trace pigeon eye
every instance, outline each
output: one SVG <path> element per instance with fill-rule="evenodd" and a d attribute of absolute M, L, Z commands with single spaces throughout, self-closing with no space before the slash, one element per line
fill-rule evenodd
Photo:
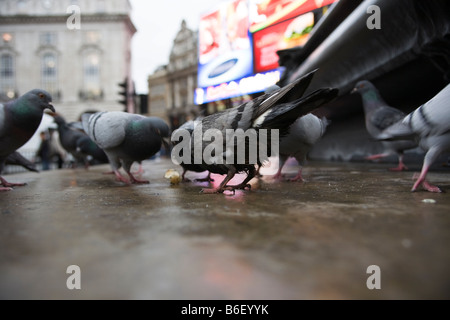
<path fill-rule="evenodd" d="M 43 93 L 39 93 L 38 97 L 39 95 L 39 98 L 43 99 L 45 96 Z"/>

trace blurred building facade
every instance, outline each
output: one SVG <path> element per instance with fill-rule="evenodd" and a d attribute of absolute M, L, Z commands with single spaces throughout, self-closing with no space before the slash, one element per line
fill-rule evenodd
<path fill-rule="evenodd" d="M 197 85 L 197 65 L 198 61 L 197 42 L 198 36 L 196 31 L 191 30 L 183 19 L 180 29 L 173 42 L 168 65 L 161 66 L 155 70 L 153 74 L 148 77 L 148 98 L 149 114 L 153 116 L 159 116 L 167 120 L 173 129 L 176 128 L 187 120 L 194 118 L 199 115 L 199 107 L 194 104 L 194 92 Z"/>
<path fill-rule="evenodd" d="M 127 0 L 0 0 L 0 101 L 6 101 L 17 97 L 34 88 L 42 88 L 52 93 L 55 109 L 70 121 L 76 120 L 83 111 L 126 110 L 133 113 L 133 99 L 131 95 L 125 105 L 120 103 L 119 84 L 127 79 L 128 92 L 132 92 L 131 71 L 131 40 L 136 30 L 130 18 L 131 5 Z"/>

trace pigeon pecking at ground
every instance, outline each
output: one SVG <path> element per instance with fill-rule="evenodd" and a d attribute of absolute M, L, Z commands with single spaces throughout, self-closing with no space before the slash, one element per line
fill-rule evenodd
<path fill-rule="evenodd" d="M 77 129 L 70 126 L 61 115 L 56 114 L 52 114 L 54 120 L 58 127 L 58 131 L 60 143 L 62 147 L 74 157 L 77 162 L 82 162 L 87 169 L 89 166 L 89 156 L 97 160 L 102 163 L 107 163 L 107 158 L 105 152 L 95 144 L 87 134 Z"/>
<path fill-rule="evenodd" d="M 204 167 L 200 164 L 196 164 L 192 162 L 188 164 L 186 163 L 180 163 L 183 169 L 183 172 L 181 176 L 181 180 L 184 182 L 188 182 L 189 181 L 185 176 L 185 175 L 187 171 L 191 171 L 199 173 L 204 172 L 206 171 Z M 174 130 L 172 134 L 176 136 L 178 132 L 182 130 L 186 130 L 192 135 L 194 130 L 194 126 L 195 122 L 193 120 L 189 120 L 179 127 L 178 129 Z M 196 181 L 215 181 L 211 178 L 211 174 L 209 171 L 208 174 L 205 178 L 201 179 L 196 179 Z M 178 143 L 174 143 L 175 145 Z"/>
<path fill-rule="evenodd" d="M 87 113 L 82 115 L 82 123 L 85 131 L 96 144 L 105 151 L 112 169 L 118 180 L 128 184 L 149 183 L 149 181 L 136 179 L 131 172 L 131 167 L 134 162 L 140 162 L 153 156 L 160 150 L 163 143 L 166 147 L 169 144 L 164 140 L 169 137 L 169 128 L 165 121 L 157 117 L 148 117 L 141 115 L 117 111 L 110 112 L 99 112 L 91 114 Z M 118 171 L 122 166 L 130 178 L 130 182 Z"/>
<path fill-rule="evenodd" d="M 13 153 L 27 142 L 34 134 L 40 125 L 43 115 L 44 109 L 49 109 L 55 113 L 55 109 L 51 104 L 52 99 L 49 93 L 40 89 L 35 89 L 26 93 L 17 99 L 0 105 L 0 175 L 3 170 L 7 157 Z M 6 191 L 11 190 L 11 187 L 25 185 L 22 183 L 10 183 L 0 176 L 0 180 L 1 184 L 0 191 Z"/>
<path fill-rule="evenodd" d="M 364 80 L 356 83 L 352 93 L 357 92 L 361 94 L 364 109 L 366 129 L 373 139 L 377 139 L 380 133 L 385 129 L 405 117 L 405 113 L 395 108 L 390 106 L 384 101 L 376 87 L 369 81 Z M 394 171 L 401 171 L 407 169 L 403 161 L 404 151 L 410 149 L 417 148 L 417 143 L 412 140 L 399 140 L 397 141 L 381 141 L 386 152 L 379 154 L 373 155 L 366 158 L 368 160 L 376 160 L 394 154 L 398 155 L 398 166 L 389 170 Z"/>
<path fill-rule="evenodd" d="M 412 191 L 416 191 L 421 184 L 427 191 L 434 192 L 442 192 L 439 187 L 431 185 L 426 179 L 427 172 L 436 159 L 445 151 L 450 151 L 450 114 L 449 110 L 450 104 L 450 84 L 449 84 L 430 100 L 409 114 L 400 121 L 384 130 L 379 136 L 379 140 L 413 139 L 417 140 L 420 147 L 426 151 L 421 172 L 413 186 Z"/>
<path fill-rule="evenodd" d="M 252 147 L 247 139 L 241 143 L 246 148 L 244 156 L 238 152 L 240 146 L 232 134 L 226 135 L 237 130 L 255 132 L 258 137 L 258 143 L 262 133 L 261 129 L 267 129 L 270 136 L 272 128 L 278 130 L 280 138 L 289 133 L 289 126 L 299 117 L 305 115 L 336 97 L 338 93 L 338 89 L 330 88 L 319 89 L 308 95 L 302 97 L 310 83 L 315 72 L 313 71 L 272 93 L 264 94 L 237 107 L 204 117 L 196 126 L 206 137 L 211 128 L 218 136 L 209 137 L 212 144 L 203 143 L 202 139 L 195 139 L 196 131 L 195 127 L 190 140 L 191 146 L 191 159 L 195 159 L 200 149 L 201 160 L 200 165 L 206 170 L 212 173 L 227 175 L 218 187 L 202 189 L 202 193 L 222 193 L 226 190 L 233 191 L 237 189 L 243 189 L 251 187 L 248 183 L 256 174 L 256 165 L 261 165 L 268 157 L 253 159 L 249 151 Z M 244 172 L 248 175 L 241 184 L 233 186 L 227 184 L 236 174 Z M 172 159 L 175 154 L 172 150 Z M 258 144 L 258 148 L 264 147 Z M 270 146 L 265 146 L 268 150 Z"/>

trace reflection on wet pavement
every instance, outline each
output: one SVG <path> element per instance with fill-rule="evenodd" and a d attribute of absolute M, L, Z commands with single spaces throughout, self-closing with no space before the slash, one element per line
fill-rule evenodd
<path fill-rule="evenodd" d="M 0 194 L 0 298 L 88 299 L 384 299 L 449 298 L 450 231 L 450 177 L 448 169 L 431 172 L 428 178 L 448 192 L 436 195 L 422 191 L 411 193 L 413 171 L 393 173 L 387 170 L 389 165 L 366 163 L 310 163 L 304 169 L 305 182 L 276 181 L 269 176 L 252 179 L 252 190 L 207 195 L 198 192 L 209 183 L 195 182 L 172 185 L 163 175 L 170 168 L 183 171 L 168 160 L 145 161 L 143 175 L 151 184 L 127 186 L 102 173 L 108 170 L 107 166 L 92 167 L 88 170 L 80 169 L 21 174 L 9 177 L 11 181 L 22 179 L 29 185 Z M 379 265 L 382 275 L 381 290 L 368 290 L 366 268 L 371 265 Z M 81 270 L 81 290 L 67 290 L 68 265 L 78 265 Z M 293 165 L 284 169 L 286 177 L 295 176 L 297 168 Z M 187 178 L 204 177 L 205 173 L 188 173 Z M 222 176 L 213 175 L 215 185 L 221 182 Z M 239 183 L 244 176 L 239 176 L 232 183 Z"/>

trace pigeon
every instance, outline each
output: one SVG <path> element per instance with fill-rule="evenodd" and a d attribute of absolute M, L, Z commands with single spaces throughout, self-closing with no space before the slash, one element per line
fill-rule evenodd
<path fill-rule="evenodd" d="M 184 183 L 189 181 L 185 176 L 185 175 L 187 171 L 191 171 L 200 173 L 206 171 L 203 167 L 202 165 L 193 163 L 188 164 L 186 163 L 180 163 L 183 169 L 182 176 L 181 174 L 181 179 Z M 191 136 L 194 130 L 194 126 L 195 122 L 193 120 L 189 120 L 179 127 L 178 129 L 174 130 L 172 134 L 176 136 L 178 131 L 187 130 Z M 211 174 L 209 171 L 208 174 L 205 178 L 200 179 L 196 179 L 196 181 L 208 181 L 206 182 L 215 181 L 211 178 Z M 174 143 L 175 145 L 178 143 Z"/>
<path fill-rule="evenodd" d="M 26 93 L 15 100 L 0 105 L 0 174 L 3 170 L 7 158 L 28 141 L 34 134 L 40 125 L 43 115 L 44 109 L 49 109 L 55 113 L 55 110 L 51 103 L 52 99 L 51 95 L 46 91 L 39 89 L 35 89 Z M 22 183 L 9 183 L 0 175 L 0 180 L 1 184 L 0 191 L 9 191 L 12 187 L 26 185 Z"/>
<path fill-rule="evenodd" d="M 416 191 L 421 184 L 428 192 L 443 192 L 439 187 L 431 185 L 426 179 L 426 177 L 430 167 L 441 154 L 446 151 L 450 151 L 450 114 L 449 110 L 450 98 L 450 83 L 431 99 L 403 118 L 402 120 L 387 128 L 380 134 L 378 138 L 383 141 L 403 139 L 416 139 L 420 147 L 426 151 L 421 172 L 410 191 Z"/>
<path fill-rule="evenodd" d="M 84 154 L 88 156 L 88 160 L 91 156 L 94 163 L 101 164 L 108 163 L 108 158 L 105 152 L 87 135 L 81 137 L 77 140 L 76 147 L 77 147 L 76 151 L 82 154 Z"/>
<path fill-rule="evenodd" d="M 279 164 L 278 171 L 273 178 L 277 179 L 280 178 L 282 169 L 286 161 L 290 157 L 295 157 L 300 166 L 300 168 L 296 176 L 290 179 L 290 181 L 304 181 L 302 174 L 302 169 L 305 163 L 308 154 L 312 148 L 320 139 L 324 134 L 329 121 L 325 118 L 320 118 L 313 114 L 310 113 L 297 119 L 290 127 L 289 134 L 280 139 L 279 154 L 280 163 Z"/>
<path fill-rule="evenodd" d="M 305 115 L 336 97 L 339 89 L 333 88 L 327 88 L 319 89 L 303 97 L 304 93 L 309 85 L 316 70 L 315 69 L 302 77 L 271 93 L 264 94 L 237 107 L 207 116 L 194 124 L 194 128 L 190 141 L 191 160 L 202 156 L 198 164 L 211 173 L 226 175 L 218 187 L 201 189 L 202 193 L 222 193 L 227 190 L 234 192 L 234 190 L 252 188 L 248 183 L 256 174 L 256 165 L 260 165 L 269 159 L 263 155 L 255 160 L 250 151 L 253 147 L 246 138 L 245 142 L 237 141 L 231 133 L 253 131 L 257 136 L 259 142 L 265 128 L 270 136 L 273 129 L 277 129 L 280 137 L 289 134 L 289 126 L 299 117 Z M 238 185 L 226 185 L 237 173 L 247 173 L 245 179 Z M 211 137 L 211 144 L 204 144 L 205 134 L 211 133 L 210 129 L 220 135 Z M 203 139 L 196 139 L 196 130 L 201 131 Z M 172 149 L 172 160 L 177 154 L 178 148 Z M 257 149 L 265 147 L 268 151 L 270 146 L 257 145 Z M 241 147 L 245 148 L 245 154 L 237 152 Z"/>
<path fill-rule="evenodd" d="M 33 163 L 27 159 L 21 154 L 17 151 L 8 156 L 5 163 L 11 165 L 16 165 L 21 166 L 30 171 L 35 172 L 39 172 L 34 163 Z"/>
<path fill-rule="evenodd" d="M 275 179 L 281 178 L 282 169 L 284 165 L 289 157 L 295 157 L 300 166 L 300 168 L 296 176 L 290 179 L 289 181 L 304 181 L 302 174 L 302 169 L 306 160 L 306 157 L 312 148 L 324 134 L 329 123 L 326 117 L 320 118 L 313 114 L 310 113 L 297 119 L 289 128 L 289 134 L 280 139 L 279 152 L 279 165 L 277 173 L 272 177 Z M 279 89 L 281 87 L 274 85 L 266 89 L 264 93 L 270 93 Z M 261 167 L 258 167 L 257 174 L 258 176 Z"/>
<path fill-rule="evenodd" d="M 74 157 L 76 161 L 84 163 L 85 168 L 89 168 L 89 156 L 98 159 L 100 162 L 107 163 L 107 158 L 105 153 L 91 140 L 87 134 L 70 126 L 61 115 L 56 114 L 52 114 L 55 122 L 58 126 L 58 131 L 60 143 L 63 148 Z"/>
<path fill-rule="evenodd" d="M 133 163 L 136 162 L 140 163 L 156 154 L 161 148 L 163 143 L 167 148 L 168 144 L 167 140 L 169 136 L 169 128 L 166 122 L 160 118 L 156 117 L 150 117 L 118 111 L 87 113 L 82 115 L 82 122 L 84 130 L 89 136 L 99 147 L 103 149 L 107 156 L 114 173 L 119 181 L 129 184 L 135 184 L 150 183 L 146 180 L 139 180 L 134 177 L 130 170 Z M 129 181 L 121 174 L 119 170 L 122 166 L 130 179 Z"/>
<path fill-rule="evenodd" d="M 352 91 L 352 94 L 356 92 L 361 93 L 365 117 L 365 125 L 368 132 L 372 138 L 377 139 L 380 133 L 385 129 L 403 118 L 407 115 L 398 109 L 390 106 L 384 101 L 376 87 L 369 81 L 364 80 L 356 83 L 355 87 Z M 398 155 L 398 166 L 394 168 L 390 168 L 391 171 L 400 171 L 408 169 L 403 160 L 405 150 L 412 149 L 417 147 L 417 143 L 413 140 L 405 139 L 407 140 L 389 141 L 381 141 L 386 152 L 379 154 L 373 155 L 366 158 L 368 160 L 375 160 L 394 154 Z"/>

